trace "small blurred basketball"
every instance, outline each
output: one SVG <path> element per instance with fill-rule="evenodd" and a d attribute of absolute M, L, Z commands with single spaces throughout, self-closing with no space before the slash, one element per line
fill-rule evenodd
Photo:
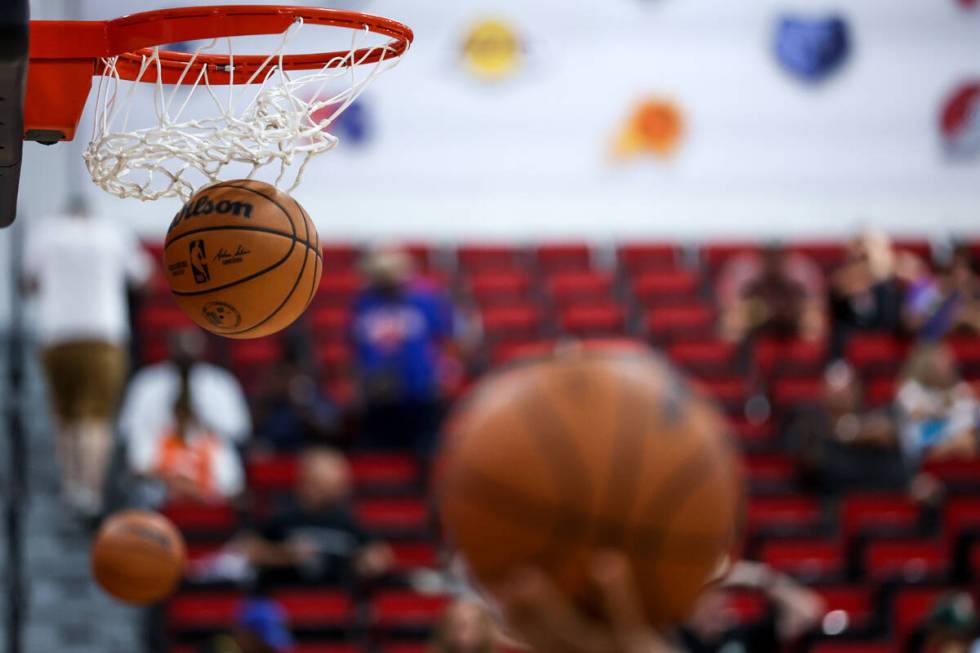
<path fill-rule="evenodd" d="M 667 626 L 684 620 L 704 587 L 727 563 L 738 539 L 743 495 L 741 475 L 722 416 L 707 401 L 695 394 L 659 357 L 645 351 L 573 351 L 492 374 L 459 406 L 447 430 L 446 453 L 441 472 L 442 515 L 448 535 L 463 555 L 475 580 L 489 590 L 523 565 L 538 565 L 550 574 L 561 589 L 592 614 L 602 614 L 588 574 L 595 551 L 609 547 L 628 554 L 648 617 L 655 626 Z"/>
<path fill-rule="evenodd" d="M 127 510 L 115 514 L 106 519 L 98 531 L 91 551 L 91 562 L 94 578 L 107 593 L 124 602 L 136 604 L 149 604 L 165 598 L 174 591 L 182 577 L 186 554 L 183 538 L 174 525 L 165 517 L 158 513 L 139 510 Z"/>
<path fill-rule="evenodd" d="M 305 210 L 291 197 L 269 184 L 253 180 L 233 180 L 210 185 L 197 192 L 173 219 L 166 237 L 164 253 L 165 273 L 176 301 L 194 322 L 213 333 L 232 338 L 255 338 L 271 334 L 285 328 L 300 316 L 312 300 L 320 281 L 322 262 L 317 232 Z"/>

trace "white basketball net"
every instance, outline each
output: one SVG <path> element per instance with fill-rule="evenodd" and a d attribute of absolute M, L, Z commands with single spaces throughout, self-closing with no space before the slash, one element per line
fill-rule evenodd
<path fill-rule="evenodd" d="M 326 130 L 375 78 L 401 61 L 388 44 L 370 48 L 361 58 L 355 58 L 359 40 L 369 32 L 354 31 L 350 52 L 315 71 L 283 71 L 282 58 L 288 42 L 303 27 L 301 18 L 283 33 L 279 46 L 248 79 L 248 84 L 211 85 L 206 66 L 194 65 L 197 56 L 226 41 L 234 75 L 231 39 L 217 39 L 197 49 L 181 75 L 182 84 L 165 85 L 161 80 L 159 48 L 143 58 L 136 82 L 122 80 L 116 68 L 117 58 L 105 59 L 106 70 L 98 87 L 93 137 L 83 156 L 94 183 L 117 197 L 149 200 L 172 197 L 188 200 L 200 186 L 218 181 L 234 170 L 236 178 L 250 178 L 269 167 L 276 186 L 290 193 L 298 185 L 311 158 L 335 148 L 340 140 Z M 157 73 L 153 88 L 153 108 L 137 106 L 146 72 L 155 69 Z M 383 57 L 377 63 L 363 64 L 372 54 L 380 51 Z"/>

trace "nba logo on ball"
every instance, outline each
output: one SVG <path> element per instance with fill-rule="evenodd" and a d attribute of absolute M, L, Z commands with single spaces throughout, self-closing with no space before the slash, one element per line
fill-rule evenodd
<path fill-rule="evenodd" d="M 840 68 L 847 59 L 850 49 L 850 37 L 847 23 L 840 16 L 833 16 L 822 19 L 808 19 L 795 16 L 789 16 L 781 19 L 778 24 L 775 40 L 775 52 L 778 60 L 785 69 L 799 78 L 809 82 L 821 81 Z"/>
<path fill-rule="evenodd" d="M 980 151 L 980 82 L 961 85 L 949 96 L 943 106 L 940 117 L 940 128 L 946 153 L 952 159 L 964 160 L 976 158 Z"/>

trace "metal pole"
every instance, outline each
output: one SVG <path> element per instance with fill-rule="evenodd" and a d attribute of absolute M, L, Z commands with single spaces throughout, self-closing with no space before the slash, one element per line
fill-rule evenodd
<path fill-rule="evenodd" d="M 23 426 L 24 344 L 20 298 L 21 254 L 23 224 L 19 223 L 11 230 L 9 243 L 11 264 L 8 277 L 13 287 L 10 296 L 10 322 L 8 336 L 8 381 L 6 415 L 9 441 L 8 470 L 8 486 L 4 493 L 6 497 L 5 516 L 7 532 L 8 568 L 6 578 L 7 612 L 6 616 L 7 634 L 7 653 L 22 653 L 22 626 L 25 606 L 27 601 L 23 576 L 22 520 L 23 510 L 27 500 L 25 473 L 28 461 Z"/>

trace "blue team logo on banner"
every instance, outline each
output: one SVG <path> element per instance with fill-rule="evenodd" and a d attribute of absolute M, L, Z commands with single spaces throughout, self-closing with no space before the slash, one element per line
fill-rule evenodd
<path fill-rule="evenodd" d="M 850 50 L 850 39 L 849 29 L 844 19 L 836 15 L 822 19 L 807 19 L 789 15 L 779 21 L 775 42 L 775 52 L 782 66 L 799 78 L 811 82 L 821 81 L 840 68 L 847 58 Z"/>

